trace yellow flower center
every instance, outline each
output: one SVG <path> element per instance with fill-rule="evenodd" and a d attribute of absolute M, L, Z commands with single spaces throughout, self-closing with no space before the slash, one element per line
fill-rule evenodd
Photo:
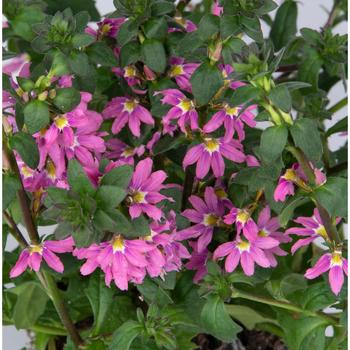
<path fill-rule="evenodd" d="M 182 75 L 184 73 L 183 66 L 181 65 L 173 65 L 170 70 L 170 77 L 175 77 L 179 75 Z"/>
<path fill-rule="evenodd" d="M 137 104 L 138 103 L 134 100 L 129 100 L 124 103 L 124 107 L 123 111 L 126 111 L 130 113 L 134 110 Z"/>
<path fill-rule="evenodd" d="M 133 193 L 132 198 L 133 202 L 136 203 L 145 203 L 145 197 L 147 193 L 145 192 L 139 191 L 135 191 L 137 192 Z"/>
<path fill-rule="evenodd" d="M 104 24 L 101 28 L 101 30 L 100 28 L 101 33 L 106 34 L 110 31 L 111 27 L 110 24 Z"/>
<path fill-rule="evenodd" d="M 137 73 L 136 68 L 134 66 L 130 65 L 124 68 L 124 76 L 127 77 L 135 77 Z"/>
<path fill-rule="evenodd" d="M 42 254 L 42 250 L 43 250 L 41 246 L 42 245 L 30 245 L 29 249 L 29 253 L 31 254 L 36 253 Z"/>
<path fill-rule="evenodd" d="M 204 214 L 204 218 L 203 221 L 206 226 L 213 226 L 217 225 L 218 219 L 218 217 L 216 215 L 212 214 L 206 214 L 205 216 Z"/>
<path fill-rule="evenodd" d="M 24 178 L 28 178 L 33 176 L 34 171 L 28 167 L 24 165 L 21 168 L 21 172 Z"/>
<path fill-rule="evenodd" d="M 219 147 L 219 141 L 213 138 L 206 138 L 204 141 L 205 146 L 206 150 L 212 153 L 216 151 L 218 151 Z"/>
<path fill-rule="evenodd" d="M 227 195 L 223 188 L 215 188 L 215 194 L 216 194 L 218 198 L 223 199 L 223 198 L 227 198 Z"/>
<path fill-rule="evenodd" d="M 121 155 L 124 157 L 127 157 L 125 158 L 132 156 L 134 151 L 134 148 L 130 147 L 126 147 L 124 151 L 123 151 Z"/>
<path fill-rule="evenodd" d="M 194 108 L 193 103 L 191 100 L 185 99 L 181 101 L 178 105 L 178 106 L 183 112 L 187 112 Z"/>
<path fill-rule="evenodd" d="M 328 236 L 325 228 L 323 225 L 321 225 L 315 230 L 316 234 L 320 235 L 321 237 L 327 240 L 328 240 Z"/>
<path fill-rule="evenodd" d="M 232 117 L 237 115 L 238 113 L 238 109 L 239 108 L 235 107 L 226 106 L 225 109 L 226 114 L 230 115 Z"/>
<path fill-rule="evenodd" d="M 60 116 L 60 117 L 55 118 L 55 121 L 54 122 L 57 128 L 60 130 L 64 129 L 65 127 L 69 125 L 68 121 L 64 116 Z"/>
<path fill-rule="evenodd" d="M 342 266 L 343 262 L 342 260 L 342 256 L 341 252 L 337 251 L 335 251 L 332 255 L 331 262 L 331 266 Z"/>
<path fill-rule="evenodd" d="M 263 229 L 259 231 L 258 234 L 259 237 L 265 237 L 269 236 L 269 233 L 265 230 Z"/>
<path fill-rule="evenodd" d="M 118 235 L 114 237 L 111 243 L 113 250 L 113 252 L 120 251 L 120 252 L 124 252 L 125 247 L 124 242 L 124 240 L 122 236 L 120 235 Z"/>
<path fill-rule="evenodd" d="M 237 214 L 237 222 L 239 222 L 243 224 L 245 224 L 248 220 L 250 218 L 250 214 L 245 210 L 239 210 Z"/>
<path fill-rule="evenodd" d="M 238 243 L 237 243 L 236 247 L 237 245 L 237 247 L 240 251 L 240 252 L 244 251 L 248 251 L 250 247 L 250 243 L 246 241 L 242 241 Z"/>
<path fill-rule="evenodd" d="M 287 169 L 284 175 L 283 176 L 284 179 L 291 181 L 297 181 L 298 177 L 296 173 L 293 169 Z"/>
<path fill-rule="evenodd" d="M 52 161 L 48 161 L 46 167 L 47 172 L 48 176 L 52 179 L 55 179 L 56 177 L 56 169 L 54 163 Z"/>

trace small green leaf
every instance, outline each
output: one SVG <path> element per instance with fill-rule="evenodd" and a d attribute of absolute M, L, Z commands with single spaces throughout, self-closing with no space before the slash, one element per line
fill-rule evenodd
<path fill-rule="evenodd" d="M 262 133 L 260 143 L 260 153 L 263 159 L 267 161 L 267 162 L 271 162 L 275 160 L 280 157 L 282 153 L 287 142 L 288 135 L 288 131 L 287 126 L 281 125 L 279 126 L 273 126 L 266 129 Z"/>
<path fill-rule="evenodd" d="M 125 197 L 126 195 L 126 191 L 119 187 L 106 185 L 104 186 L 100 186 L 97 191 L 96 194 L 96 199 L 98 207 L 102 209 L 106 209 L 107 210 L 111 208 L 115 208 Z"/>
<path fill-rule="evenodd" d="M 96 41 L 96 38 L 91 35 L 84 33 L 77 33 L 79 34 L 75 34 L 72 39 L 72 43 L 75 48 L 85 47 L 91 44 Z"/>
<path fill-rule="evenodd" d="M 143 331 L 143 327 L 140 323 L 131 320 L 126 322 L 116 330 L 113 334 L 111 343 L 108 349 L 111 350 L 129 350 L 132 343 Z"/>
<path fill-rule="evenodd" d="M 337 177 L 328 177 L 327 182 L 323 185 L 319 187 L 314 190 L 314 194 L 317 199 L 321 204 L 332 216 L 347 217 L 347 181 L 345 178 Z"/>
<path fill-rule="evenodd" d="M 13 135 L 10 139 L 10 147 L 18 152 L 25 164 L 29 166 L 32 169 L 36 169 L 39 163 L 39 153 L 37 145 L 34 138 L 30 135 L 23 132 L 18 132 Z"/>
<path fill-rule="evenodd" d="M 287 0 L 278 8 L 275 19 L 272 26 L 270 34 L 270 38 L 271 38 L 277 51 L 278 51 L 287 44 L 292 37 L 296 34 L 297 28 L 297 3 L 292 0 Z"/>
<path fill-rule="evenodd" d="M 152 17 L 155 17 L 162 16 L 169 13 L 173 12 L 175 9 L 175 7 L 173 3 L 165 0 L 159 0 L 157 1 L 152 3 L 151 5 L 151 9 Z"/>
<path fill-rule="evenodd" d="M 268 96 L 269 98 L 273 103 L 273 104 L 285 112 L 289 112 L 291 110 L 292 104 L 292 99 L 288 89 L 286 86 L 282 86 L 278 85 L 276 87 L 272 89 Z"/>
<path fill-rule="evenodd" d="M 76 192 L 80 194 L 94 194 L 95 190 L 82 167 L 78 161 L 74 159 L 73 159 L 69 161 L 67 174 L 68 178 L 68 182 L 72 189 Z"/>
<path fill-rule="evenodd" d="M 119 211 L 115 209 L 109 209 L 108 211 L 100 209 L 98 209 L 94 215 L 93 221 L 96 228 L 101 231 L 108 231 L 118 233 L 128 233 L 131 229 L 131 224 L 123 214 Z"/>
<path fill-rule="evenodd" d="M 120 58 L 121 66 L 124 67 L 140 60 L 141 54 L 140 48 L 141 48 L 139 43 L 133 41 L 128 43 L 121 48 L 120 54 Z"/>
<path fill-rule="evenodd" d="M 348 130 L 348 118 L 346 117 L 339 121 L 327 130 L 326 135 L 328 137 L 333 134 L 340 132 L 344 132 Z"/>
<path fill-rule="evenodd" d="M 256 87 L 250 85 L 246 85 L 238 88 L 233 91 L 230 95 L 228 99 L 228 101 L 232 107 L 237 106 L 244 104 L 246 104 L 256 99 L 260 94 L 260 89 Z"/>
<path fill-rule="evenodd" d="M 13 175 L 9 174 L 3 174 L 3 191 L 2 202 L 3 210 L 7 209 L 7 208 L 12 202 L 16 197 L 17 193 L 17 192 L 21 187 L 21 185 L 17 177 Z"/>
<path fill-rule="evenodd" d="M 301 148 L 309 159 L 316 161 L 320 159 L 322 155 L 322 145 L 319 130 L 318 132 L 317 122 L 314 120 L 306 118 L 297 120 L 290 128 L 290 131 L 293 139 L 296 146 Z"/>
<path fill-rule="evenodd" d="M 241 22 L 243 26 L 244 30 L 245 33 L 254 40 L 260 44 L 263 40 L 263 35 L 259 19 L 256 17 L 250 17 L 242 16 L 241 18 Z"/>
<path fill-rule="evenodd" d="M 117 63 L 116 58 L 111 48 L 104 42 L 96 42 L 86 48 L 86 52 L 90 59 L 96 64 L 107 67 L 113 67 L 117 66 Z"/>
<path fill-rule="evenodd" d="M 43 313 L 46 307 L 46 304 L 48 300 L 48 296 L 44 291 L 37 283 L 33 282 L 27 282 L 26 286 L 18 296 L 16 304 L 14 308 L 13 315 L 14 322 L 17 329 L 27 329 L 31 327 L 38 319 Z"/>
<path fill-rule="evenodd" d="M 202 17 L 202 18 L 198 26 L 198 33 L 200 38 L 204 41 L 209 39 L 217 33 L 219 32 L 220 26 L 220 17 L 211 14 L 207 14 Z"/>
<path fill-rule="evenodd" d="M 57 89 L 55 98 L 53 100 L 54 105 L 60 109 L 61 111 L 65 113 L 70 111 L 77 106 L 80 102 L 81 97 L 79 91 L 73 88 L 63 88 L 61 89 Z"/>
<path fill-rule="evenodd" d="M 298 207 L 306 203 L 310 200 L 309 198 L 299 197 L 292 197 L 287 200 L 286 205 L 279 215 L 279 222 L 282 227 L 286 227 L 288 223 L 291 219 L 294 213 L 294 210 Z"/>
<path fill-rule="evenodd" d="M 89 60 L 87 55 L 83 52 L 78 52 L 72 51 L 69 57 L 69 64 L 72 71 L 74 73 L 80 76 L 84 77 L 89 76 L 90 68 Z"/>
<path fill-rule="evenodd" d="M 138 26 L 137 22 L 131 19 L 122 24 L 119 31 L 117 36 L 117 40 L 120 46 L 122 47 L 136 36 L 138 31 Z"/>
<path fill-rule="evenodd" d="M 116 186 L 120 188 L 126 189 L 130 182 L 133 172 L 133 168 L 128 165 L 124 165 L 113 169 L 103 176 L 101 180 L 101 185 L 105 185 Z"/>
<path fill-rule="evenodd" d="M 145 64 L 151 69 L 156 72 L 160 73 L 164 72 L 167 65 L 167 61 L 166 54 L 163 44 L 159 41 L 154 39 L 146 39 L 141 46 L 141 53 Z"/>
<path fill-rule="evenodd" d="M 167 27 L 167 22 L 164 17 L 160 17 L 158 18 L 152 18 L 147 21 L 144 25 L 144 32 L 147 38 L 152 39 L 157 39 L 161 40 L 164 39 L 167 34 L 168 26 Z"/>
<path fill-rule="evenodd" d="M 231 36 L 237 35 L 237 34 L 241 32 L 240 22 L 239 21 L 239 17 L 237 16 L 225 15 L 220 18 L 220 32 L 222 39 L 225 39 Z M 232 38 L 235 39 L 237 38 Z"/>
<path fill-rule="evenodd" d="M 201 322 L 206 332 L 225 342 L 231 342 L 235 339 L 236 335 L 242 328 L 233 321 L 227 312 L 224 303 L 218 295 L 209 295 L 201 313 Z"/>
<path fill-rule="evenodd" d="M 38 131 L 43 128 L 49 124 L 50 118 L 48 106 L 45 102 L 37 100 L 33 100 L 26 104 L 23 110 L 24 116 L 24 120 L 29 132 L 32 134 Z"/>
<path fill-rule="evenodd" d="M 207 103 L 214 97 L 217 92 L 223 85 L 223 79 L 222 75 L 220 71 L 216 65 L 212 65 L 208 62 L 204 62 L 201 66 L 196 69 L 191 78 L 192 90 L 196 101 L 199 105 L 203 105 Z"/>

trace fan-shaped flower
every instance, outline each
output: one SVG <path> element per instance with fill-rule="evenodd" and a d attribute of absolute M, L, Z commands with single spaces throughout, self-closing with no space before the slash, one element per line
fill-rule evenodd
<path fill-rule="evenodd" d="M 179 87 L 183 90 L 188 91 L 186 92 L 191 92 L 192 88 L 190 83 L 190 79 L 192 74 L 197 68 L 200 65 L 197 63 L 183 63 L 185 62 L 184 58 L 178 57 L 172 57 L 170 60 L 170 66 L 169 77 L 174 78 Z"/>

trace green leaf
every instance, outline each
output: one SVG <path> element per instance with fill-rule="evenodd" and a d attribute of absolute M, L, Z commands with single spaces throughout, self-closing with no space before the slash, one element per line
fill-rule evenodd
<path fill-rule="evenodd" d="M 84 33 L 77 33 L 79 34 L 75 34 L 72 39 L 72 43 L 75 48 L 85 47 L 91 44 L 96 41 L 96 38 L 91 35 Z"/>
<path fill-rule="evenodd" d="M 152 280 L 148 278 L 146 278 L 141 285 L 136 286 L 138 290 L 142 295 L 146 301 L 149 305 L 153 304 L 158 306 L 163 307 L 166 305 L 173 304 L 173 301 L 170 296 L 168 291 L 166 291 Z"/>
<path fill-rule="evenodd" d="M 270 34 L 270 38 L 271 38 L 277 51 L 279 51 L 282 47 L 286 46 L 290 39 L 296 34 L 297 30 L 297 3 L 292 0 L 287 0 L 278 8 L 275 19 L 272 26 Z"/>
<path fill-rule="evenodd" d="M 95 336 L 112 332 L 130 318 L 132 318 L 135 314 L 135 309 L 129 296 L 116 295 L 116 288 L 106 288 L 104 280 L 104 275 L 101 273 L 95 273 L 89 280 L 89 285 L 84 291 L 90 302 L 94 317 L 94 323 L 92 329 L 91 335 Z"/>
<path fill-rule="evenodd" d="M 98 207 L 104 210 L 107 210 L 111 208 L 115 208 L 125 197 L 126 195 L 126 191 L 119 187 L 106 185 L 104 186 L 99 187 L 96 193 L 96 199 Z"/>
<path fill-rule="evenodd" d="M 130 221 L 131 227 L 127 230 L 129 231 L 124 231 L 123 234 L 128 238 L 136 238 L 149 235 L 150 233 L 149 223 L 147 219 L 142 215 L 137 218 Z"/>
<path fill-rule="evenodd" d="M 292 104 L 292 99 L 288 89 L 286 86 L 282 86 L 278 85 L 276 87 L 272 89 L 268 96 L 269 98 L 273 103 L 273 104 L 285 112 L 289 112 L 291 110 Z"/>
<path fill-rule="evenodd" d="M 83 52 L 78 52 L 72 51 L 69 57 L 69 64 L 71 69 L 73 73 L 77 74 L 78 76 L 87 77 L 88 77 L 91 69 L 90 68 L 89 60 L 87 55 Z"/>
<path fill-rule="evenodd" d="M 154 39 L 146 39 L 141 46 L 141 52 L 144 62 L 149 68 L 158 73 L 164 72 L 167 65 L 167 61 L 166 54 L 163 44 L 159 41 Z"/>
<path fill-rule="evenodd" d="M 131 64 L 136 62 L 140 59 L 141 55 L 140 48 L 140 44 L 136 42 L 133 41 L 128 43 L 121 48 L 120 54 L 120 58 L 121 66 L 124 67 Z"/>
<path fill-rule="evenodd" d="M 80 194 L 94 194 L 95 190 L 82 167 L 78 161 L 74 159 L 73 159 L 69 161 L 67 173 L 68 181 L 69 184 L 74 191 Z"/>
<path fill-rule="evenodd" d="M 213 36 L 219 32 L 220 26 L 220 17 L 211 14 L 207 14 L 202 17 L 202 18 L 198 26 L 198 32 L 200 39 L 204 41 L 209 39 Z"/>
<path fill-rule="evenodd" d="M 300 314 L 299 314 L 297 319 L 294 315 L 287 312 L 278 311 L 278 321 L 280 325 L 284 331 L 284 340 L 285 340 L 289 350 L 301 350 L 302 343 L 306 337 L 312 334 L 319 327 L 328 323 L 324 319 L 316 317 L 306 317 Z"/>
<path fill-rule="evenodd" d="M 24 285 L 26 286 L 18 296 L 16 304 L 14 308 L 13 315 L 14 322 L 17 329 L 27 329 L 34 325 L 37 320 L 43 313 L 46 307 L 46 304 L 48 300 L 48 296 L 38 284 L 34 282 L 28 282 Z"/>
<path fill-rule="evenodd" d="M 235 339 L 236 335 L 241 329 L 231 318 L 228 314 L 226 309 L 224 303 L 218 295 L 209 295 L 201 313 L 201 322 L 204 328 L 208 333 L 225 342 L 231 342 Z"/>
<path fill-rule="evenodd" d="M 108 211 L 100 209 L 98 209 L 94 215 L 93 221 L 96 228 L 102 231 L 108 231 L 113 232 L 126 233 L 131 230 L 131 224 L 121 212 L 115 209 L 109 209 Z"/>
<path fill-rule="evenodd" d="M 164 17 L 159 17 L 161 18 L 152 18 L 147 21 L 144 25 L 144 32 L 146 37 L 150 39 L 157 39 L 161 40 L 165 38 L 167 34 L 168 26 L 167 27 L 167 22 Z"/>
<path fill-rule="evenodd" d="M 104 42 L 96 42 L 86 48 L 86 52 L 90 59 L 96 64 L 107 67 L 113 67 L 117 66 L 117 61 L 115 56 L 111 48 Z"/>
<path fill-rule="evenodd" d="M 256 17 L 251 18 L 251 17 L 242 16 L 241 18 L 241 22 L 243 26 L 244 30 L 245 33 L 254 40 L 259 43 L 263 42 L 263 35 L 259 19 Z"/>
<path fill-rule="evenodd" d="M 16 132 L 10 139 L 10 147 L 18 152 L 25 164 L 31 168 L 36 169 L 39 163 L 39 153 L 37 145 L 34 138 L 30 135 L 23 132 Z"/>
<path fill-rule="evenodd" d="M 75 245 L 77 248 L 90 246 L 91 244 L 97 241 L 97 233 L 92 230 L 93 229 L 86 225 L 84 226 L 80 226 L 72 231 L 72 235 L 74 240 Z"/>
<path fill-rule="evenodd" d="M 76 31 L 79 32 L 83 32 L 88 24 L 88 23 L 90 20 L 90 16 L 88 12 L 89 11 L 79 11 L 74 17 L 76 24 Z"/>
<path fill-rule="evenodd" d="M 53 57 L 53 61 L 51 67 L 51 73 L 58 77 L 69 74 L 71 72 L 69 66 L 67 58 L 68 57 L 61 52 L 56 50 Z"/>
<path fill-rule="evenodd" d="M 101 180 L 101 185 L 105 185 L 116 186 L 120 188 L 126 189 L 130 182 L 133 172 L 133 168 L 128 165 L 124 165 L 113 169 L 103 176 Z"/>
<path fill-rule="evenodd" d="M 319 131 L 318 130 L 317 122 L 314 120 L 306 118 L 297 120 L 290 128 L 290 131 L 293 139 L 296 146 L 301 148 L 302 150 L 310 160 L 317 161 L 321 158 L 322 154 L 322 145 Z"/>
<path fill-rule="evenodd" d="M 57 89 L 55 98 L 53 100 L 54 105 L 60 109 L 61 111 L 65 113 L 70 111 L 76 107 L 80 102 L 81 97 L 79 91 L 73 88 L 64 88 L 60 89 Z"/>
<path fill-rule="evenodd" d="M 113 335 L 111 343 L 108 349 L 111 350 L 129 350 L 132 343 L 136 338 L 138 336 L 142 333 L 143 327 L 140 323 L 131 320 L 126 322 L 115 331 Z"/>
<path fill-rule="evenodd" d="M 266 129 L 262 133 L 260 143 L 260 153 L 263 159 L 268 162 L 272 162 L 282 155 L 282 153 L 287 142 L 288 135 L 288 131 L 287 126 L 281 125 L 279 126 L 273 126 Z"/>
<path fill-rule="evenodd" d="M 3 191 L 2 202 L 3 210 L 7 209 L 7 208 L 12 202 L 16 197 L 17 193 L 17 192 L 21 187 L 21 185 L 17 177 L 17 176 L 9 174 L 10 173 L 4 174 L 3 175 Z"/>
<path fill-rule="evenodd" d="M 316 90 L 318 86 L 319 74 L 321 68 L 323 63 L 323 60 L 319 53 L 314 49 L 310 48 L 311 49 L 305 49 L 302 63 L 299 67 L 298 74 L 298 80 L 300 80 L 311 84 L 314 90 Z"/>
<path fill-rule="evenodd" d="M 107 349 L 105 343 L 101 340 L 98 340 L 94 341 L 87 346 L 86 350 L 105 350 Z"/>
<path fill-rule="evenodd" d="M 236 89 L 231 93 L 229 98 L 228 101 L 232 107 L 237 106 L 244 104 L 246 104 L 251 101 L 255 100 L 260 94 L 260 89 L 256 87 L 249 85 L 245 85 L 247 86 L 243 86 Z"/>
<path fill-rule="evenodd" d="M 174 5 L 172 2 L 164 0 L 159 0 L 153 3 L 152 2 L 151 9 L 152 17 L 155 17 L 162 16 L 169 13 L 173 12 L 175 9 Z"/>
<path fill-rule="evenodd" d="M 304 308 L 309 310 L 316 311 L 323 309 L 330 306 L 334 304 L 335 298 L 334 294 L 331 291 L 328 284 L 323 283 L 325 282 L 322 282 L 310 285 L 309 285 L 307 289 L 300 294 L 300 302 L 303 307 Z"/>
<path fill-rule="evenodd" d="M 316 198 L 321 204 L 332 216 L 347 217 L 347 181 L 345 178 L 337 177 L 329 177 L 324 185 L 320 186 L 314 190 L 314 194 Z"/>
<path fill-rule="evenodd" d="M 294 213 L 294 210 L 298 207 L 306 203 L 310 200 L 309 198 L 299 197 L 292 197 L 287 200 L 286 205 L 282 211 L 279 216 L 279 222 L 282 227 L 286 227 L 288 223 L 291 219 Z"/>
<path fill-rule="evenodd" d="M 326 131 L 326 136 L 328 137 L 333 134 L 340 132 L 344 132 L 348 130 L 348 118 L 346 117 L 339 121 L 331 127 Z"/>
<path fill-rule="evenodd" d="M 220 30 L 221 38 L 224 39 L 228 38 L 228 37 L 236 35 L 241 32 L 240 22 L 239 21 L 239 17 L 237 16 L 225 15 L 220 18 Z M 231 39 L 235 39 L 237 38 L 233 38 Z"/>
<path fill-rule="evenodd" d="M 289 82 L 282 83 L 277 86 L 285 86 L 287 87 L 289 91 L 298 90 L 296 89 L 301 89 L 309 87 L 313 86 L 312 85 L 308 83 L 296 81 L 287 81 Z"/>
<path fill-rule="evenodd" d="M 223 79 L 222 75 L 220 71 L 216 65 L 212 65 L 208 62 L 204 62 L 203 64 L 196 69 L 191 78 L 192 90 L 196 101 L 199 105 L 203 105 L 208 103 L 215 95 L 219 89 L 223 86 Z"/>
<path fill-rule="evenodd" d="M 123 23 L 117 35 L 117 40 L 119 45 L 122 47 L 136 36 L 138 32 L 138 26 L 137 22 L 131 19 L 129 19 L 129 20 Z"/>
<path fill-rule="evenodd" d="M 153 151 L 155 155 L 163 153 L 173 149 L 175 149 L 183 145 L 186 140 L 186 136 L 182 135 L 176 137 L 172 137 L 168 135 L 166 135 L 160 139 L 156 144 L 153 150 Z"/>
<path fill-rule="evenodd" d="M 33 100 L 26 104 L 23 110 L 25 123 L 29 132 L 32 134 L 38 131 L 43 128 L 48 124 L 49 124 L 50 118 L 48 106 L 45 102 L 37 100 Z"/>

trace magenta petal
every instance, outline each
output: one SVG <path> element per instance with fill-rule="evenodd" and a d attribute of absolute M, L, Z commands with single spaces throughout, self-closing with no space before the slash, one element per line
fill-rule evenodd
<path fill-rule="evenodd" d="M 28 265 L 29 259 L 29 254 L 28 250 L 24 249 L 21 253 L 18 260 L 15 265 L 11 270 L 10 273 L 10 277 L 13 278 L 17 277 L 18 276 L 24 272 Z"/>
<path fill-rule="evenodd" d="M 319 259 L 313 267 L 308 269 L 305 274 L 304 276 L 308 279 L 313 279 L 319 276 L 325 272 L 329 270 L 330 266 L 331 255 L 329 254 L 325 254 Z"/>
<path fill-rule="evenodd" d="M 197 242 L 197 248 L 199 253 L 200 253 L 205 250 L 205 249 L 209 244 L 211 242 L 213 233 L 213 229 L 208 228 L 199 238 Z"/>
<path fill-rule="evenodd" d="M 261 249 L 257 247 L 251 246 L 250 250 L 250 254 L 251 256 L 257 264 L 263 267 L 269 267 L 270 265 L 269 261 L 266 257 L 264 253 Z"/>
<path fill-rule="evenodd" d="M 222 257 L 226 256 L 231 253 L 235 248 L 236 250 L 234 242 L 227 242 L 223 244 L 216 248 L 215 252 L 214 250 L 213 259 L 215 260 Z"/>
<path fill-rule="evenodd" d="M 40 270 L 40 267 L 42 259 L 42 255 L 36 252 L 30 254 L 29 261 L 29 266 L 36 272 Z"/>
<path fill-rule="evenodd" d="M 223 159 L 220 153 L 219 152 L 215 152 L 212 154 L 211 163 L 211 167 L 213 171 L 215 177 L 220 177 L 224 175 L 225 168 L 225 164 Z"/>
<path fill-rule="evenodd" d="M 136 218 L 140 216 L 142 212 L 142 207 L 138 204 L 134 204 L 130 205 L 129 209 L 129 213 L 132 219 Z"/>
<path fill-rule="evenodd" d="M 131 187 L 136 189 L 140 188 L 143 183 L 150 177 L 152 170 L 153 162 L 151 158 L 146 158 L 138 163 L 135 169 L 133 176 L 132 175 Z"/>
<path fill-rule="evenodd" d="M 338 295 L 341 290 L 342 287 L 344 282 L 344 278 L 343 271 L 341 266 L 334 266 L 330 269 L 329 274 L 329 282 L 332 292 L 336 295 Z"/>
<path fill-rule="evenodd" d="M 203 179 L 207 174 L 209 171 L 209 170 L 211 163 L 211 158 L 210 154 L 207 151 L 203 151 L 197 163 L 196 170 L 196 175 L 199 179 Z"/>
<path fill-rule="evenodd" d="M 291 251 L 293 255 L 298 249 L 299 249 L 304 246 L 306 246 L 313 242 L 317 237 L 315 236 L 310 237 L 305 239 L 300 239 L 291 247 Z"/>
<path fill-rule="evenodd" d="M 97 261 L 93 259 L 89 259 L 81 266 L 80 271 L 83 276 L 88 275 L 95 271 L 98 266 L 99 265 Z"/>
<path fill-rule="evenodd" d="M 112 126 L 111 130 L 113 134 L 118 134 L 126 124 L 128 121 L 128 115 L 127 113 L 123 113 L 117 117 L 114 121 L 112 125 Z"/>
<path fill-rule="evenodd" d="M 44 249 L 43 252 L 43 257 L 48 266 L 52 268 L 54 270 L 60 273 L 61 273 L 64 271 L 64 267 L 60 259 L 53 253 L 47 249 Z"/>
<path fill-rule="evenodd" d="M 225 268 L 226 272 L 230 273 L 234 271 L 237 267 L 239 263 L 240 259 L 240 255 L 238 249 L 236 249 L 230 253 L 227 257 L 225 263 Z"/>
<path fill-rule="evenodd" d="M 184 158 L 183 162 L 183 166 L 186 167 L 189 165 L 191 165 L 198 161 L 199 158 L 203 152 L 203 145 L 200 144 L 193 147 L 188 151 L 187 152 Z"/>
<path fill-rule="evenodd" d="M 260 213 L 258 219 L 258 226 L 261 228 L 265 227 L 269 220 L 271 216 L 271 214 L 270 207 L 266 205 Z"/>
<path fill-rule="evenodd" d="M 247 251 L 243 251 L 241 255 L 241 265 L 244 272 L 247 276 L 252 276 L 254 273 L 254 261 Z"/>

